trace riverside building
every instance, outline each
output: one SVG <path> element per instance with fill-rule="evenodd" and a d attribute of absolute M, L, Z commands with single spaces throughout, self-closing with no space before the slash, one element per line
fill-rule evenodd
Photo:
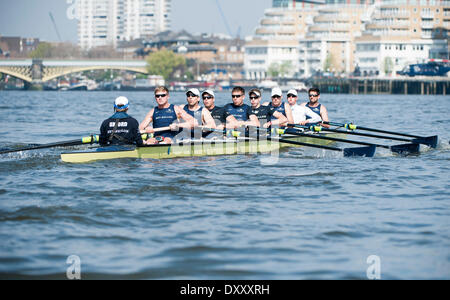
<path fill-rule="evenodd" d="M 349 74 L 357 68 L 365 75 L 385 74 L 385 69 L 400 70 L 407 64 L 434 58 L 448 58 L 448 31 L 450 24 L 450 0 L 335 0 L 315 1 L 285 0 L 273 0 L 272 8 L 267 9 L 254 34 L 245 45 L 244 70 L 247 79 L 261 80 L 271 76 L 271 66 L 284 64 L 285 68 L 277 77 L 308 77 L 316 73 L 329 72 L 336 74 Z"/>
<path fill-rule="evenodd" d="M 110 46 L 117 47 L 118 41 L 127 41 L 146 37 L 170 29 L 171 0 L 77 0 L 76 5 L 78 24 L 78 42 L 80 47 L 85 50 L 96 47 L 103 46 Z"/>
<path fill-rule="evenodd" d="M 356 63 L 363 75 L 377 75 L 381 76 L 394 75 L 408 65 L 426 61 L 430 59 L 449 59 L 448 43 L 449 39 L 448 32 L 450 28 L 450 1 L 418 1 L 410 0 L 408 1 L 384 1 L 374 5 L 361 36 L 355 38 L 356 50 Z"/>

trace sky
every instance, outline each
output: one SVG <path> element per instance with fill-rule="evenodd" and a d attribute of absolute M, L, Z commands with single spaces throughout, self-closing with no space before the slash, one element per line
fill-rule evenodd
<path fill-rule="evenodd" d="M 253 34 L 256 27 L 263 16 L 265 9 L 271 7 L 272 0 L 172 0 L 172 30 L 178 31 L 184 29 L 191 33 L 222 33 L 226 34 L 230 31 L 232 35 L 236 36 L 240 27 L 240 36 L 244 37 Z M 66 12 L 70 5 L 67 0 L 0 0 L 0 36 L 16 36 L 36 38 L 46 41 L 58 41 L 58 37 L 49 15 L 50 11 L 54 18 L 63 41 L 77 42 L 77 21 L 69 19 Z M 228 28 L 223 20 L 216 2 L 218 2 L 227 20 Z"/>

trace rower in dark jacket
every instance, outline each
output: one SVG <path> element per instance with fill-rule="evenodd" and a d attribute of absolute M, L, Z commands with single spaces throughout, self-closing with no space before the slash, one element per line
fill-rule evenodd
<path fill-rule="evenodd" d="M 115 100 L 114 107 L 115 113 L 109 118 L 104 121 L 101 126 L 100 131 L 99 143 L 103 146 L 114 145 L 133 145 L 142 146 L 143 142 L 139 128 L 139 124 L 137 120 L 127 114 L 129 106 L 129 102 L 126 97 L 120 96 Z"/>

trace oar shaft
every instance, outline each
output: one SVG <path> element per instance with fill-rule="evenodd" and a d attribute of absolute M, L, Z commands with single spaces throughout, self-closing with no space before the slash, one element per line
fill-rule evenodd
<path fill-rule="evenodd" d="M 409 139 L 400 138 L 388 136 L 384 136 L 371 134 L 367 133 L 362 133 L 350 131 L 337 130 L 335 129 L 321 128 L 320 131 L 324 131 L 331 132 L 346 134 L 353 135 L 368 137 L 384 139 L 391 140 L 402 141 L 411 142 L 411 140 Z M 288 124 L 288 126 L 292 126 L 294 127 L 306 129 L 311 129 L 307 126 L 292 124 Z"/>
<path fill-rule="evenodd" d="M 342 148 L 344 149 L 329 146 L 319 145 L 288 140 L 284 139 L 277 139 L 279 142 L 297 145 L 328 150 L 342 152 L 344 155 L 344 157 L 360 156 L 365 157 L 373 157 L 375 153 L 376 149 L 376 146 L 361 147 L 351 148 Z M 267 139 L 272 140 L 272 137 Z"/>
<path fill-rule="evenodd" d="M 39 145 L 28 147 L 16 149 L 11 149 L 5 150 L 0 152 L 0 154 L 5 154 L 9 153 L 25 151 L 42 149 L 56 147 L 66 147 L 79 145 L 86 144 L 98 143 L 99 139 L 99 135 L 93 135 L 95 136 L 84 137 L 80 139 L 51 143 Z"/>
<path fill-rule="evenodd" d="M 303 146 L 311 147 L 316 148 L 342 152 L 343 150 L 344 149 L 329 146 L 319 145 L 301 142 L 288 140 L 286 139 L 279 138 L 275 138 L 267 137 L 267 140 L 273 141 L 277 141 L 283 143 L 298 145 Z"/>
<path fill-rule="evenodd" d="M 389 131 L 377 129 L 364 127 L 358 126 L 357 129 L 362 130 L 374 132 L 387 134 L 391 134 L 408 137 L 415 138 L 421 138 L 421 136 L 412 135 L 403 133 Z"/>
<path fill-rule="evenodd" d="M 357 129 L 361 130 L 374 132 L 386 134 L 391 134 L 395 135 L 408 137 L 415 138 L 423 138 L 420 136 L 403 133 L 396 132 L 384 130 L 373 128 L 365 127 L 357 125 L 351 124 L 347 124 L 332 122 L 324 122 L 322 123 L 334 126 L 346 127 L 346 129 L 349 125 L 351 127 L 348 129 Z"/>
<path fill-rule="evenodd" d="M 301 133 L 296 133 L 292 132 L 288 131 L 290 132 L 286 132 L 286 134 L 290 134 L 298 136 L 308 137 L 310 138 L 327 140 L 340 142 L 354 144 L 368 146 L 374 146 L 383 148 L 390 149 L 390 146 L 377 144 L 359 141 L 350 140 L 339 138 L 333 137 L 329 137 L 316 135 Z"/>
<path fill-rule="evenodd" d="M 78 140 L 67 141 L 65 142 L 46 144 L 29 147 L 22 148 L 18 149 L 10 149 L 3 151 L 0 152 L 0 154 L 5 154 L 9 153 L 25 151 L 42 149 L 55 147 L 62 146 L 71 146 L 78 145 L 82 143 L 80 139 L 76 139 Z"/>

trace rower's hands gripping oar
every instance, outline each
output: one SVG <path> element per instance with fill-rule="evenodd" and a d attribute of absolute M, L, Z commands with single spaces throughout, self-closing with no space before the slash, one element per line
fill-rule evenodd
<path fill-rule="evenodd" d="M 336 126 L 343 127 L 348 130 L 360 130 L 381 133 L 395 135 L 413 138 L 412 142 L 420 144 L 424 144 L 429 146 L 436 149 L 438 142 L 438 135 L 426 137 L 397 132 L 393 131 L 390 131 L 374 128 L 365 127 L 350 123 L 324 122 L 321 123 Z"/>
<path fill-rule="evenodd" d="M 359 141 L 345 139 L 320 135 L 308 134 L 303 132 L 299 132 L 297 128 L 290 128 L 286 129 L 277 129 L 279 135 L 289 134 L 298 136 L 302 136 L 315 139 L 320 139 L 333 141 L 360 145 L 369 146 L 373 146 L 388 149 L 395 153 L 401 154 L 418 153 L 420 145 L 412 143 L 408 144 L 403 144 L 391 146 L 378 144 Z"/>
<path fill-rule="evenodd" d="M 408 139 L 396 137 L 379 135 L 349 131 L 332 129 L 328 129 L 321 126 L 307 126 L 295 124 L 288 124 L 289 127 L 293 127 L 297 128 L 308 129 L 314 132 L 319 132 L 323 131 L 330 132 L 340 133 L 344 134 L 361 136 L 375 138 L 390 140 L 410 142 L 410 143 L 423 144 L 431 147 L 436 146 L 437 140 L 437 136 L 427 138 L 415 139 Z"/>
<path fill-rule="evenodd" d="M 99 141 L 99 136 L 97 135 L 92 135 L 90 136 L 81 138 L 81 139 L 72 140 L 68 141 L 64 141 L 52 143 L 44 144 L 33 146 L 16 149 L 11 149 L 0 151 L 0 154 L 4 154 L 16 152 L 35 150 L 42 149 L 57 147 L 66 147 L 87 144 L 91 144 L 98 143 Z"/>

